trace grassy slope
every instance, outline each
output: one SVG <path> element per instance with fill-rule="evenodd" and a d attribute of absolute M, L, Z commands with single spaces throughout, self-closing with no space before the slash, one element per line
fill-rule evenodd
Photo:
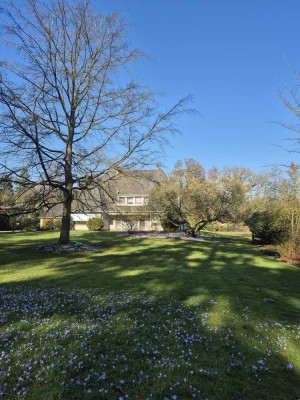
<path fill-rule="evenodd" d="M 132 304 L 128 309 L 115 311 L 123 323 L 114 326 L 122 334 L 130 336 L 129 327 L 125 327 L 128 315 L 138 319 L 137 311 L 141 297 L 153 296 L 150 302 L 153 312 L 149 314 L 149 303 L 144 305 L 144 312 L 147 317 L 143 322 L 146 328 L 135 331 L 145 343 L 155 323 L 163 324 L 167 317 L 161 315 L 164 302 L 173 301 L 169 316 L 179 324 L 176 309 L 192 310 L 198 318 L 199 332 L 211 343 L 209 350 L 197 345 L 192 345 L 194 353 L 184 365 L 189 365 L 193 373 L 189 378 L 189 390 L 184 382 L 176 387 L 178 399 L 198 398 L 221 399 L 298 399 L 297 393 L 300 383 L 299 331 L 295 327 L 300 318 L 299 284 L 300 280 L 299 268 L 280 263 L 258 253 L 245 238 L 238 240 L 234 238 L 221 242 L 197 242 L 150 240 L 134 238 L 122 238 L 112 233 L 84 233 L 74 232 L 73 237 L 83 242 L 93 243 L 101 248 L 100 252 L 75 254 L 52 255 L 35 252 L 36 243 L 52 241 L 57 235 L 52 233 L 0 234 L 0 283 L 7 291 L 20 290 L 19 286 L 38 288 L 61 287 L 99 289 L 104 297 L 111 293 L 126 293 Z M 165 371 L 169 378 L 171 387 L 158 384 L 158 378 L 153 375 L 151 379 L 137 388 L 132 382 L 124 391 L 131 398 L 146 399 L 152 387 L 154 398 L 161 399 L 175 393 L 173 380 L 179 382 L 183 372 L 179 369 L 176 374 L 169 366 Z M 53 394 L 49 398 L 100 398 L 115 399 L 119 396 L 110 392 L 100 396 L 78 391 L 78 397 L 67 385 L 64 392 L 57 392 L 54 373 L 52 385 Z M 120 347 L 130 356 L 131 348 L 129 342 L 123 343 L 117 335 L 109 345 Z M 178 343 L 170 337 L 164 337 L 167 357 L 171 347 L 178 348 Z M 210 373 L 194 372 L 205 366 L 207 371 L 217 371 L 218 378 L 212 378 Z M 51 318 L 63 319 L 67 323 L 70 316 L 56 312 Z M 35 384 L 36 398 L 42 398 L 43 387 Z M 142 356 L 130 366 L 134 372 L 135 366 L 144 362 Z M 191 333 L 196 328 L 191 325 L 184 328 Z M 290 363 L 295 367 L 290 371 L 284 367 Z M 201 384 L 201 394 L 196 391 L 197 382 Z M 91 351 L 97 353 L 96 348 L 90 343 Z M 271 371 L 263 367 L 266 363 Z"/>

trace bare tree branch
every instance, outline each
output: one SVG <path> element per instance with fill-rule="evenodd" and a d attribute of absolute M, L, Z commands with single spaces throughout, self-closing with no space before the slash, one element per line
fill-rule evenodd
<path fill-rule="evenodd" d="M 101 181 L 106 175 L 113 176 L 113 172 L 139 168 L 150 163 L 170 134 L 176 132 L 175 118 L 189 110 L 190 97 L 185 98 L 166 111 L 160 111 L 154 93 L 135 82 L 126 82 L 124 73 L 132 63 L 140 58 L 141 53 L 128 45 L 125 20 L 115 13 L 107 16 L 94 12 L 88 0 L 79 0 L 71 3 L 67 0 L 48 1 L 26 0 L 26 8 L 21 9 L 16 5 L 1 9 L 3 20 L 2 29 L 5 41 L 18 55 L 12 60 L 0 60 L 0 122 L 1 154 L 0 177 L 8 173 L 13 181 L 30 193 L 41 196 L 26 211 L 39 210 L 61 200 L 63 207 L 63 216 L 60 243 L 69 242 L 70 217 L 75 190 L 77 200 L 81 202 L 88 201 L 96 187 L 101 187 Z M 20 173 L 25 167 L 27 174 L 20 179 Z M 84 190 L 84 196 L 77 195 Z M 26 212 L 25 202 L 22 206 Z"/>

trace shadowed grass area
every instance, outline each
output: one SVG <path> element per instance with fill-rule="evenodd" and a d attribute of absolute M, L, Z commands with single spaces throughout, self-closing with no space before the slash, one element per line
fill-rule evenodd
<path fill-rule="evenodd" d="M 9 377 L 0 371 L 1 391 L 17 398 L 17 392 L 29 399 L 43 398 L 52 399 L 126 399 L 190 399 L 297 399 L 300 382 L 299 330 L 300 310 L 299 288 L 300 269 L 274 260 L 258 252 L 251 244 L 247 235 L 226 237 L 221 241 L 177 241 L 121 237 L 114 233 L 73 232 L 73 240 L 89 243 L 99 247 L 99 251 L 68 254 L 46 254 L 36 250 L 37 244 L 55 241 L 57 233 L 34 233 L 0 234 L 0 278 L 5 315 L 2 325 L 2 336 L 10 361 L 3 355 L 0 361 L 0 369 L 4 371 L 9 365 L 12 372 Z M 28 347 L 29 342 L 34 349 L 20 361 L 22 346 Z M 39 379 L 32 378 L 31 365 Z M 33 367 L 30 363 L 34 357 L 39 361 Z M 44 365 L 40 363 L 43 352 L 46 356 Z M 19 383 L 15 382 L 20 376 L 25 379 Z M 31 378 L 26 379 L 25 368 Z M 53 347 L 57 353 L 51 356 Z M 77 367 L 81 361 L 85 367 Z M 70 365 L 70 357 L 75 357 Z"/>

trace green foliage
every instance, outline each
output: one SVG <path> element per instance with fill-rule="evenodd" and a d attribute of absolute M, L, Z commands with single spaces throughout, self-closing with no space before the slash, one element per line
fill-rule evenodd
<path fill-rule="evenodd" d="M 277 246 L 277 250 L 281 257 L 281 258 L 285 259 L 289 261 L 300 261 L 300 236 L 298 235 L 293 235 L 285 242 Z"/>
<path fill-rule="evenodd" d="M 87 225 L 89 231 L 101 231 L 103 229 L 104 225 L 103 220 L 101 218 L 97 217 L 93 217 L 88 220 Z"/>
<path fill-rule="evenodd" d="M 179 218 L 170 211 L 165 211 L 167 212 L 163 215 L 162 216 L 160 220 L 163 230 L 167 232 L 173 232 L 178 231 L 179 225 L 180 227 L 180 222 Z"/>
<path fill-rule="evenodd" d="M 40 228 L 40 219 L 37 217 L 23 217 L 22 220 L 21 218 L 17 224 L 17 229 L 28 231 L 37 230 L 41 229 Z"/>
<path fill-rule="evenodd" d="M 1 176 L 0 174 L 0 215 L 1 213 L 0 220 L 0 230 L 7 230 L 11 229 L 10 220 L 9 215 L 14 205 L 14 194 L 13 185 L 9 177 L 7 176 Z"/>
<path fill-rule="evenodd" d="M 276 209 L 271 209 L 264 211 L 259 211 L 255 212 L 246 220 L 246 224 L 248 225 L 251 232 L 255 238 L 260 239 L 263 243 L 268 244 L 272 244 L 281 243 L 289 239 L 289 228 L 288 221 L 283 217 L 281 209 Z"/>
<path fill-rule="evenodd" d="M 295 242 L 295 238 L 300 237 L 300 166 L 292 163 L 284 169 L 274 168 L 270 171 L 261 175 L 252 194 L 248 209 L 245 213 L 245 220 L 255 237 L 260 239 L 265 243 L 278 243 L 283 244 L 282 252 L 286 253 L 293 252 L 292 250 Z"/>
<path fill-rule="evenodd" d="M 61 219 L 56 219 L 54 220 L 53 221 L 53 230 L 59 230 L 61 229 L 62 221 Z"/>
<path fill-rule="evenodd" d="M 206 172 L 200 164 L 193 160 L 186 160 L 184 164 L 181 162 L 177 162 L 167 181 L 152 193 L 150 197 L 151 206 L 160 212 L 160 219 L 162 226 L 172 230 L 181 223 L 187 227 L 187 231 L 193 236 L 204 228 L 207 224 L 217 221 L 222 223 L 227 222 L 232 222 L 237 223 L 242 221 L 242 214 L 244 202 L 246 201 L 246 193 L 250 190 L 252 183 L 252 176 L 251 172 L 245 169 L 233 168 L 220 171 L 214 169 Z"/>

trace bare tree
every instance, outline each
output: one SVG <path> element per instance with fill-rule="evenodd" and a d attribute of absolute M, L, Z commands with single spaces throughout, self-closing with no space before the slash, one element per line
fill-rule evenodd
<path fill-rule="evenodd" d="M 293 143 L 293 147 L 288 147 L 284 149 L 292 153 L 300 153 L 300 128 L 299 124 L 300 114 L 300 101 L 299 88 L 300 72 L 296 68 L 291 66 L 290 68 L 296 80 L 296 84 L 293 88 L 289 89 L 280 90 L 278 95 L 283 104 L 291 113 L 294 121 L 290 123 L 282 122 L 277 122 L 278 124 L 289 130 L 290 130 L 293 136 L 289 137 L 287 140 Z"/>
<path fill-rule="evenodd" d="M 131 48 L 127 41 L 125 21 L 117 14 L 105 16 L 94 11 L 88 0 L 63 0 L 49 1 L 27 0 L 24 10 L 12 5 L 2 10 L 2 28 L 7 45 L 11 46 L 17 54 L 12 61 L 1 61 L 0 84 L 0 114 L 1 156 L 0 173 L 23 187 L 28 196 L 34 192 L 34 198 L 30 203 L 32 210 L 51 206 L 54 198 L 63 205 L 63 213 L 60 243 L 69 243 L 69 236 L 71 208 L 75 193 L 92 190 L 100 184 L 103 177 L 112 177 L 113 173 L 141 167 L 157 158 L 155 144 L 161 146 L 170 132 L 175 132 L 174 117 L 186 110 L 188 98 L 183 99 L 165 112 L 159 111 L 155 94 L 133 80 L 128 81 L 128 67 L 141 56 L 140 52 Z M 24 168 L 29 172 L 26 176 L 20 175 Z M 36 202 L 36 188 L 40 196 Z M 18 209 L 26 205 L 21 202 Z"/>

